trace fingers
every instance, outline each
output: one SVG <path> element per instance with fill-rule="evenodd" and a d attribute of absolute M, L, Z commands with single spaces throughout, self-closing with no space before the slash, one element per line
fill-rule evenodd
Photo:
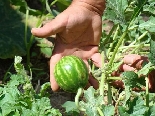
<path fill-rule="evenodd" d="M 141 69 L 144 62 L 148 62 L 148 58 L 146 57 L 134 54 L 128 54 L 130 55 L 126 55 L 123 60 L 124 62 L 124 64 L 126 64 L 137 69 Z"/>
<path fill-rule="evenodd" d="M 135 68 L 130 66 L 126 64 L 122 64 L 119 68 L 119 71 L 123 72 L 126 71 L 135 71 L 136 69 Z"/>
<path fill-rule="evenodd" d="M 56 18 L 52 20 L 48 23 L 43 26 L 44 27 L 38 28 L 32 28 L 31 33 L 35 36 L 43 38 L 45 38 L 60 32 L 64 30 L 67 24 L 68 18 L 68 16 L 62 13 L 63 14 L 59 14 Z"/>
<path fill-rule="evenodd" d="M 131 65 L 132 64 L 139 59 L 141 59 L 141 56 L 140 55 L 132 54 L 128 54 L 130 55 L 126 55 L 123 60 L 125 64 Z"/>
<path fill-rule="evenodd" d="M 92 55 L 91 58 L 92 61 L 95 66 L 101 68 L 102 62 L 101 63 L 102 59 L 101 54 L 100 53 L 96 53 Z"/>
<path fill-rule="evenodd" d="M 57 54 L 56 54 L 52 56 L 50 60 L 50 77 L 51 87 L 53 91 L 57 91 L 59 88 L 59 87 L 55 79 L 54 74 L 54 68 L 57 62 L 62 58 L 61 55 Z"/>

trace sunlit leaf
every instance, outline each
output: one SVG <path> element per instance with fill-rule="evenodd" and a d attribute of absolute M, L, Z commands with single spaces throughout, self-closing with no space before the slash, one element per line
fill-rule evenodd
<path fill-rule="evenodd" d="M 5 0 L 1 1 L 0 2 L 0 19 L 1 17 L 0 26 L 1 30 L 0 31 L 0 58 L 4 59 L 9 58 L 14 58 L 15 55 L 19 55 L 21 56 L 26 55 L 26 49 L 24 41 L 24 30 L 25 24 L 21 21 L 23 21 L 23 19 L 20 13 L 14 9 L 10 6 L 8 1 L 3 1 Z M 30 35 L 30 29 L 29 29 L 27 34 Z M 29 35 L 28 38 L 30 37 Z"/>
<path fill-rule="evenodd" d="M 144 29 L 150 32 L 155 34 L 155 23 L 154 23 L 155 21 L 155 17 L 151 16 L 148 21 L 145 22 L 139 25 L 140 30 L 141 29 Z"/>

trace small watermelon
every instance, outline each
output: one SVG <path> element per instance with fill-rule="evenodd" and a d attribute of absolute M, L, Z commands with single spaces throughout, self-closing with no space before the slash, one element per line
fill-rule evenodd
<path fill-rule="evenodd" d="M 89 75 L 88 69 L 86 65 L 83 61 L 83 60 L 78 57 L 74 56 L 70 55 L 72 56 L 66 56 L 62 57 L 62 58 L 56 65 L 54 69 L 54 74 L 56 81 L 61 88 L 65 91 L 70 92 L 78 92 L 76 91 L 80 88 L 84 88 L 88 82 L 88 73 Z"/>

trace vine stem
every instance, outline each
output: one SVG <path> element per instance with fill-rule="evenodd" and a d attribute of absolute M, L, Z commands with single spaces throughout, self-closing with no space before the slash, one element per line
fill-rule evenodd
<path fill-rule="evenodd" d="M 112 102 L 112 95 L 111 86 L 109 82 L 108 84 L 108 104 L 110 104 L 111 106 Z"/>
<path fill-rule="evenodd" d="M 146 101 L 145 100 L 146 106 L 148 109 L 149 107 L 149 81 L 148 77 L 145 77 L 146 85 L 145 95 L 145 99 Z M 148 116 L 149 111 L 147 110 L 146 113 L 147 116 Z"/>
<path fill-rule="evenodd" d="M 28 23 L 29 10 L 27 7 L 26 12 L 25 25 L 24 40 L 25 44 L 25 45 L 27 49 L 27 35 Z"/>
<path fill-rule="evenodd" d="M 83 93 L 83 88 L 79 88 L 75 97 L 75 104 L 80 111 L 87 111 L 85 109 L 79 106 L 79 99 L 80 97 Z"/>
<path fill-rule="evenodd" d="M 27 55 L 27 67 L 30 67 L 30 51 L 34 38 L 34 36 L 32 34 L 29 41 L 29 43 L 26 41 L 24 41 L 28 43 L 26 43 Z M 38 20 L 36 26 L 36 27 L 40 27 L 41 23 L 43 20 L 42 15 L 41 15 Z M 27 15 L 26 17 L 28 17 Z M 27 22 L 27 21 L 26 20 L 26 22 Z"/>
<path fill-rule="evenodd" d="M 115 40 L 118 34 L 119 28 L 119 24 L 116 29 L 116 31 L 113 37 L 113 42 Z M 110 44 L 110 49 L 108 51 L 107 55 L 109 56 L 110 53 L 114 45 L 114 42 Z"/>
<path fill-rule="evenodd" d="M 149 107 L 149 81 L 148 77 L 145 78 L 146 84 L 146 106 Z"/>
<path fill-rule="evenodd" d="M 101 54 L 102 60 L 102 67 L 103 71 L 102 72 L 100 85 L 99 88 L 101 97 L 102 96 L 104 96 L 104 84 L 106 76 L 105 74 L 104 63 L 104 54 L 103 50 Z"/>
<path fill-rule="evenodd" d="M 128 31 L 128 26 L 126 29 L 119 40 L 115 48 L 111 58 L 108 65 L 108 70 L 110 70 L 113 64 L 113 62 L 118 51 L 118 50 L 122 43 Z M 112 104 L 112 97 L 111 86 L 108 82 L 108 104 Z"/>
<path fill-rule="evenodd" d="M 100 108 L 98 107 L 97 106 L 97 110 L 100 116 L 104 116 L 104 115 Z"/>
<path fill-rule="evenodd" d="M 127 47 L 125 47 L 127 48 L 122 51 L 125 52 L 131 47 L 135 45 L 137 41 L 139 41 L 143 38 L 148 34 L 148 31 L 145 31 L 142 35 L 137 38 L 139 39 L 137 39 L 133 42 Z"/>
<path fill-rule="evenodd" d="M 113 76 L 114 77 L 108 77 L 108 80 L 122 80 L 122 78 L 121 77 L 117 77 Z"/>
<path fill-rule="evenodd" d="M 115 48 L 111 58 L 108 65 L 108 69 L 111 69 L 113 62 L 115 58 L 116 53 L 117 53 L 119 48 L 122 43 L 122 42 L 124 39 L 127 33 L 127 30 L 126 30 L 121 37 L 118 42 Z"/>

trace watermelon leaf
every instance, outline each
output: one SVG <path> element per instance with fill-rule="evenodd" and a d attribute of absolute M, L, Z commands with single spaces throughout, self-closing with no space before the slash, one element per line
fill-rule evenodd
<path fill-rule="evenodd" d="M 144 104 L 144 100 L 139 97 L 134 98 L 132 101 L 129 101 L 128 107 L 121 106 L 120 105 L 118 109 L 120 116 L 144 116 L 146 111 L 147 111 L 147 108 Z"/>
<path fill-rule="evenodd" d="M 155 40 L 152 40 L 151 38 L 150 45 L 150 52 L 148 56 L 150 62 L 155 65 L 155 51 L 154 53 L 155 49 Z"/>
<path fill-rule="evenodd" d="M 151 71 L 155 69 L 155 67 L 150 61 L 149 63 L 145 65 L 142 69 L 141 69 L 136 73 L 140 76 L 147 76 Z"/>
<path fill-rule="evenodd" d="M 111 0 L 107 2 L 106 7 L 107 7 L 105 11 L 105 14 L 103 14 L 107 17 L 106 18 L 111 20 L 115 22 L 116 23 L 125 23 L 125 17 L 123 16 L 125 16 L 124 12 L 128 5 L 128 4 L 127 0 L 116 0 L 118 1 L 114 0 Z"/>
<path fill-rule="evenodd" d="M 103 111 L 102 109 L 103 112 L 105 116 L 113 116 L 115 112 L 115 109 L 113 105 L 106 105 L 108 106 L 103 106 L 103 109 L 102 107 Z"/>
<path fill-rule="evenodd" d="M 26 49 L 24 41 L 24 30 L 25 24 L 22 22 L 23 20 L 21 13 L 18 13 L 20 12 L 14 10 L 13 7 L 11 7 L 8 1 L 3 1 L 5 0 L 1 1 L 0 2 L 0 19 L 1 17 L 0 26 L 0 58 L 3 59 L 10 58 L 14 58 L 15 55 L 23 56 L 26 55 Z M 28 29 L 28 37 L 26 38 L 30 38 L 30 29 Z"/>
<path fill-rule="evenodd" d="M 85 101 L 80 101 L 80 106 L 82 106 L 85 110 L 86 108 L 86 114 L 89 116 L 100 116 L 98 114 L 97 107 L 101 107 L 103 103 L 103 97 L 101 96 L 96 96 L 95 94 L 95 90 L 92 86 L 90 87 L 86 90 L 84 91 L 84 95 Z"/>
<path fill-rule="evenodd" d="M 134 71 L 125 71 L 127 72 L 123 72 L 121 76 L 122 76 L 123 81 L 126 87 L 127 86 L 131 87 L 131 88 L 136 86 L 137 82 L 138 76 Z"/>
<path fill-rule="evenodd" d="M 150 107 L 149 112 L 150 113 L 149 116 L 154 116 L 155 115 L 155 111 L 154 108 L 155 110 L 155 105 L 154 105 Z"/>
<path fill-rule="evenodd" d="M 145 22 L 140 24 L 139 27 L 140 29 L 144 29 L 150 32 L 150 33 L 154 33 L 155 31 L 155 27 L 154 29 L 155 25 L 154 23 L 155 21 L 155 17 L 151 16 L 150 18 L 149 16 L 149 20 Z"/>
<path fill-rule="evenodd" d="M 61 106 L 65 108 L 67 113 L 75 111 L 78 112 L 80 111 L 78 110 L 76 104 L 75 106 L 75 102 L 69 101 L 66 102 Z"/>

